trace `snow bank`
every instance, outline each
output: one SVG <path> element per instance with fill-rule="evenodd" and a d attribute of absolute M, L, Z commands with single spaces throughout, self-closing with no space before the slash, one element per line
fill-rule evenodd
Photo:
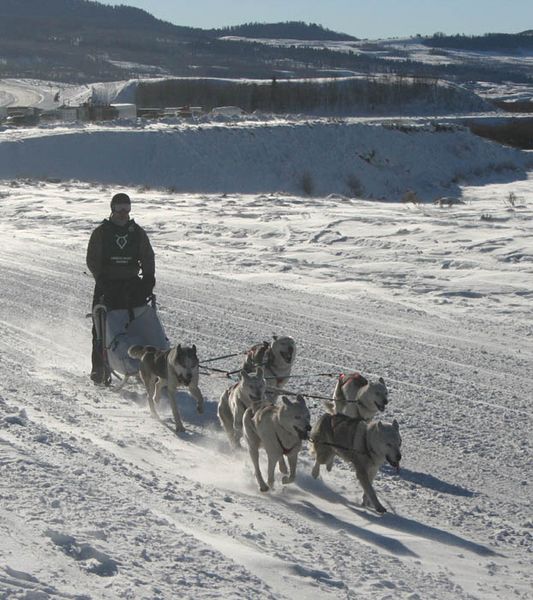
<path fill-rule="evenodd" d="M 307 121 L 293 123 L 283 122 L 167 126 L 154 130 L 114 127 L 101 128 L 85 127 L 21 133 L 0 143 L 0 178 L 25 177 L 75 179 L 108 183 L 168 187 L 185 192 L 244 193 L 281 192 L 326 195 L 332 193 L 397 201 L 410 188 L 423 200 L 459 192 L 458 184 L 513 169 L 512 179 L 526 175 L 518 171 L 527 163 L 527 154 L 478 138 L 466 130 L 452 126 L 348 123 L 341 121 Z"/>

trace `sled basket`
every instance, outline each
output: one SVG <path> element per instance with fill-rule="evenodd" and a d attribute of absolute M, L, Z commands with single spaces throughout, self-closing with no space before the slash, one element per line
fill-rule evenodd
<path fill-rule="evenodd" d="M 130 310 L 122 309 L 106 310 L 104 306 L 100 305 L 100 309 L 103 313 L 105 349 L 109 368 L 116 373 L 123 375 L 132 375 L 138 372 L 139 366 L 139 360 L 131 358 L 128 354 L 129 347 L 133 345 L 152 345 L 159 349 L 166 350 L 170 347 L 169 341 L 166 336 L 156 310 L 153 306 L 147 305 L 136 307 Z"/>

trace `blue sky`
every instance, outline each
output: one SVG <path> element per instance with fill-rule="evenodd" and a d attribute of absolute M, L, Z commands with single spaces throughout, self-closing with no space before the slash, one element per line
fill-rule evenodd
<path fill-rule="evenodd" d="M 364 38 L 407 36 L 419 33 L 425 35 L 439 31 L 451 33 L 480 34 L 490 32 L 516 32 L 533 28 L 533 0 L 191 0 L 122 0 L 118 2 L 106 0 L 100 0 L 106 4 L 125 4 L 142 8 L 157 17 L 176 24 L 206 28 L 240 24 L 251 21 L 268 22 L 295 20 L 319 23 L 331 29 Z"/>

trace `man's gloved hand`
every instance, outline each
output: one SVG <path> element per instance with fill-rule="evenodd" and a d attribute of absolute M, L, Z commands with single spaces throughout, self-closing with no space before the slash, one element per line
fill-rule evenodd
<path fill-rule="evenodd" d="M 154 287 L 156 282 L 155 277 L 152 275 L 143 275 L 142 282 L 142 287 L 145 297 L 148 297 L 152 296 Z"/>

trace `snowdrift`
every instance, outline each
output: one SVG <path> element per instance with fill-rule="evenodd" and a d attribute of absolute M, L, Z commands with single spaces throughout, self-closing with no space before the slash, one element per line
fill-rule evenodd
<path fill-rule="evenodd" d="M 477 178 L 510 173 L 509 179 L 525 178 L 524 169 L 528 161 L 527 153 L 501 146 L 475 136 L 468 131 L 453 125 L 408 125 L 391 122 L 378 124 L 315 120 L 292 122 L 244 122 L 192 125 L 168 124 L 153 128 L 93 127 L 26 132 L 13 139 L 0 142 L 0 178 L 22 177 L 76 179 L 123 185 L 141 185 L 170 188 L 182 192 L 227 193 L 258 193 L 283 192 L 313 195 L 338 194 L 398 201 L 408 189 L 415 190 L 421 199 L 430 200 L 441 195 L 459 193 L 459 185 Z"/>

